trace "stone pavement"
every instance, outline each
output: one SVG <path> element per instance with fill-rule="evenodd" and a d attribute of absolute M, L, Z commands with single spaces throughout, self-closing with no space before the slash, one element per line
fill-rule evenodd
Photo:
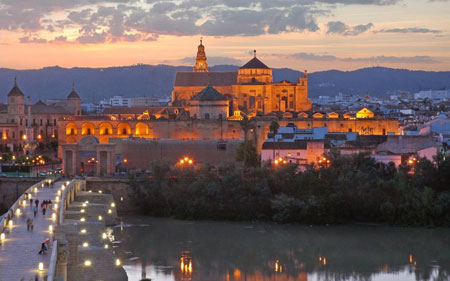
<path fill-rule="evenodd" d="M 9 234 L 6 234 L 6 239 L 0 246 L 0 281 L 18 281 L 22 280 L 27 281 L 34 280 L 38 276 L 39 280 L 43 280 L 47 274 L 52 248 L 49 248 L 46 255 L 39 255 L 38 253 L 41 247 L 41 243 L 48 238 L 52 239 L 52 235 L 49 231 L 49 225 L 52 224 L 55 230 L 56 221 L 51 220 L 52 213 L 56 212 L 53 207 L 56 203 L 55 199 L 58 190 L 64 182 L 61 181 L 54 184 L 54 187 L 40 187 L 37 193 L 32 192 L 33 202 L 36 198 L 40 201 L 51 199 L 53 204 L 48 209 L 44 217 L 40 205 L 38 209 L 38 214 L 36 218 L 33 217 L 33 212 L 28 199 L 25 209 L 22 205 L 20 208 L 22 213 L 20 216 L 15 215 L 13 219 L 13 226 Z M 34 231 L 27 231 L 27 225 L 26 221 L 28 217 L 34 219 Z M 39 262 L 44 262 L 44 271 L 38 272 L 38 266 Z"/>

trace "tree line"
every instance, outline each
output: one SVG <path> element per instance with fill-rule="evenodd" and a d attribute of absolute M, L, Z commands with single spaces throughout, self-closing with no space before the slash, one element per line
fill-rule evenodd
<path fill-rule="evenodd" d="M 330 161 L 329 165 L 319 166 L 310 165 L 301 170 L 296 164 L 290 164 L 274 166 L 270 163 L 260 163 L 253 142 L 248 140 L 243 142 L 237 153 L 238 162 L 215 167 L 210 165 L 182 168 L 159 162 L 153 165 L 152 178 L 142 182 L 133 181 L 134 199 L 143 214 L 155 216 L 167 216 L 184 219 L 241 220 L 251 220 L 272 221 L 282 223 L 327 224 L 356 222 L 419 226 L 450 226 L 450 159 L 440 154 L 432 161 L 420 157 L 414 166 L 404 165 L 396 168 L 393 163 L 388 164 L 378 163 L 367 154 L 342 155 L 337 151 L 331 151 L 327 156 Z"/>

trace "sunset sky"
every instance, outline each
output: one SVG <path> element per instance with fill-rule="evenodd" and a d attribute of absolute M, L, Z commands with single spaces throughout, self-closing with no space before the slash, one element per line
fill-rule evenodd
<path fill-rule="evenodd" d="M 376 66 L 441 71 L 450 71 L 450 0 L 172 0 L 0 0 L 0 68 L 27 69 L 58 65 L 64 67 L 100 67 L 129 65 L 141 63 L 150 64 L 192 65 L 199 39 L 202 35 L 209 64 L 242 64 L 251 58 L 254 48 L 262 60 L 271 67 L 284 67 L 302 70 L 316 71 L 330 69 L 351 70 L 366 67 Z"/>

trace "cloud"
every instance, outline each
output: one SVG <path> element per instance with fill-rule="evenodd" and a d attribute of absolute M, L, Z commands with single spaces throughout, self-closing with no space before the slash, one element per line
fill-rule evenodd
<path fill-rule="evenodd" d="M 78 30 L 78 36 L 74 41 L 80 43 L 96 43 L 126 41 L 152 41 L 157 40 L 159 35 L 173 35 L 180 36 L 191 35 L 230 36 L 256 36 L 264 34 L 274 34 L 294 32 L 314 32 L 320 29 L 317 20 L 320 16 L 330 16 L 337 5 L 394 5 L 402 0 L 244 0 L 168 0 L 164 1 L 158 0 L 57 0 L 41 0 L 37 1 L 23 0 L 1 0 L 0 11 L 0 30 L 11 30 L 28 34 L 32 32 L 37 35 L 42 31 L 53 34 L 55 38 L 61 36 L 67 29 Z M 341 22 L 328 22 L 328 33 L 342 34 L 347 36 L 358 35 L 373 27 L 371 23 L 364 25 L 348 26 Z M 55 19 L 54 13 L 67 15 L 65 19 Z"/>
<path fill-rule="evenodd" d="M 334 62 L 332 61 L 353 62 L 363 62 L 376 63 L 399 64 L 403 63 L 422 64 L 429 64 L 438 63 L 438 60 L 430 56 L 411 56 L 407 57 L 387 56 L 362 57 L 358 58 L 344 57 L 339 57 L 332 55 L 321 55 L 310 53 L 296 53 L 292 54 L 272 54 L 272 56 L 293 59 L 313 61 L 327 61 Z"/>
<path fill-rule="evenodd" d="M 331 21 L 327 23 L 327 34 L 338 34 L 346 36 L 355 36 L 365 32 L 370 29 L 374 26 L 372 23 L 365 24 L 365 25 L 361 24 L 361 25 L 350 26 L 340 21 Z"/>
<path fill-rule="evenodd" d="M 22 43 L 46 43 L 47 41 L 46 39 L 38 38 L 39 37 L 34 37 L 30 38 L 29 36 L 27 36 L 19 38 L 19 42 Z"/>
<path fill-rule="evenodd" d="M 386 29 L 382 29 L 375 32 L 378 33 L 430 33 L 437 34 L 442 32 L 440 30 L 436 30 L 425 28 L 421 28 L 416 27 L 412 28 L 398 28 Z"/>

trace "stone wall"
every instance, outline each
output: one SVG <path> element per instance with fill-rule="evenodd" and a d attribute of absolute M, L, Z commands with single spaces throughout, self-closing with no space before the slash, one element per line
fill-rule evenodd
<path fill-rule="evenodd" d="M 129 179 L 121 179 L 103 178 L 91 177 L 86 179 L 86 190 L 92 190 L 92 192 L 96 193 L 101 190 L 105 194 L 111 194 L 116 204 L 117 211 L 119 215 L 132 214 L 137 211 L 133 201 L 133 190 Z"/>
<path fill-rule="evenodd" d="M 9 208 L 17 199 L 22 193 L 32 185 L 38 182 L 43 179 L 35 178 L 0 178 L 0 207 Z"/>

